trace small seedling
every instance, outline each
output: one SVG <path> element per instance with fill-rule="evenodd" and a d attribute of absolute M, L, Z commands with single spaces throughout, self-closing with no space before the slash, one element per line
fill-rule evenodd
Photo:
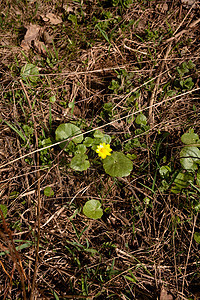
<path fill-rule="evenodd" d="M 97 219 L 101 218 L 103 214 L 103 211 L 101 207 L 101 203 L 97 200 L 92 200 L 94 199 L 87 201 L 84 206 L 83 208 L 83 212 L 88 218 Z"/>
<path fill-rule="evenodd" d="M 38 81 L 39 77 L 39 70 L 35 65 L 31 64 L 27 63 L 29 64 L 26 64 L 23 68 L 22 66 L 21 72 L 21 76 L 24 81 L 27 81 L 28 80 L 32 83 L 36 83 Z"/>
<path fill-rule="evenodd" d="M 48 197 L 50 197 L 54 196 L 54 192 L 51 187 L 45 187 L 44 191 L 44 195 Z"/>

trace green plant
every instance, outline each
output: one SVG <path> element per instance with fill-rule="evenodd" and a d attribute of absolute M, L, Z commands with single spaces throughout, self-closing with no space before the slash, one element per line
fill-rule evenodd
<path fill-rule="evenodd" d="M 84 206 L 83 209 L 83 213 L 88 217 L 93 219 L 97 219 L 101 218 L 103 214 L 103 210 L 101 208 L 101 203 L 97 200 L 92 200 L 94 199 L 87 201 Z"/>
<path fill-rule="evenodd" d="M 70 123 L 60 124 L 56 130 L 55 135 L 56 141 L 60 141 L 65 140 L 65 142 L 61 143 L 60 146 L 62 149 L 71 154 L 75 154 L 71 160 L 70 167 L 76 171 L 82 171 L 86 170 L 90 167 L 90 163 L 88 159 L 87 148 L 90 148 L 97 153 L 103 160 L 103 167 L 106 173 L 113 177 L 122 177 L 127 176 L 131 173 L 133 165 L 131 160 L 122 153 L 120 152 L 114 152 L 111 154 L 112 150 L 110 147 L 111 138 L 109 135 L 105 134 L 98 130 L 95 131 L 93 135 L 94 138 L 88 137 L 83 140 L 83 135 L 79 127 Z"/>
<path fill-rule="evenodd" d="M 191 70 L 194 70 L 195 66 L 195 65 L 191 60 L 186 63 L 187 62 L 183 62 L 178 68 L 177 66 L 177 71 L 179 76 L 175 79 L 174 83 L 174 87 L 183 91 L 191 90 L 192 89 L 194 85 L 193 79 L 194 78 L 190 77 L 185 78 L 186 75 L 191 73 Z"/>
<path fill-rule="evenodd" d="M 118 71 L 114 71 L 117 73 L 117 78 L 112 80 L 108 88 L 114 92 L 114 94 L 116 94 L 118 95 L 122 93 L 128 93 L 133 89 L 131 85 L 134 77 L 134 73 L 129 73 L 124 69 L 122 69 Z"/>
<path fill-rule="evenodd" d="M 39 79 L 39 70 L 35 65 L 28 63 L 22 67 L 21 72 L 21 76 L 24 81 L 30 81 L 32 83 L 36 83 Z"/>
<path fill-rule="evenodd" d="M 190 130 L 189 132 L 182 135 L 181 140 L 186 146 L 182 148 L 181 152 L 180 153 L 180 162 L 183 168 L 189 172 L 192 172 L 198 169 L 198 165 L 200 165 L 200 151 L 198 147 L 200 146 L 200 140 L 198 134 L 195 134 L 193 130 Z"/>
<path fill-rule="evenodd" d="M 200 149 L 199 151 L 200 142 L 198 134 L 194 133 L 193 129 L 191 129 L 186 133 L 181 136 L 181 140 L 184 145 L 181 150 L 179 154 L 179 158 L 180 164 L 182 168 L 178 169 L 172 170 L 171 163 L 163 165 L 164 166 L 159 167 L 159 171 L 161 178 L 162 176 L 161 186 L 159 187 L 160 191 L 167 191 L 171 186 L 171 192 L 175 193 L 175 194 L 179 193 L 184 190 L 188 189 L 190 187 L 195 189 L 199 186 L 200 162 Z M 196 181 L 196 186 L 194 185 L 194 181 Z M 166 163 L 166 158 L 165 161 Z"/>
<path fill-rule="evenodd" d="M 54 192 L 51 187 L 45 187 L 44 191 L 44 195 L 48 197 L 52 197 L 54 194 Z"/>
<path fill-rule="evenodd" d="M 196 185 L 198 186 L 199 182 L 199 178 L 200 168 L 199 169 L 200 161 L 200 152 L 199 148 L 200 144 L 199 136 L 191 129 L 189 132 L 185 133 L 181 136 L 181 142 L 186 145 L 181 149 L 179 156 L 181 167 L 182 165 L 182 170 L 175 171 L 172 179 L 172 183 L 171 191 L 174 193 L 180 193 L 182 190 L 187 188 L 192 185 L 196 177 Z M 161 190 L 167 190 L 171 184 L 171 179 L 172 169 L 167 165 L 163 165 L 165 166 L 160 167 L 159 172 L 162 178 L 163 177 Z"/>

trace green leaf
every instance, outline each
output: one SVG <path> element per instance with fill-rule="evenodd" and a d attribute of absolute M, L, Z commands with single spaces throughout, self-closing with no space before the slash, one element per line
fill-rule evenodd
<path fill-rule="evenodd" d="M 123 177 L 127 176 L 131 173 L 133 166 L 133 162 L 128 158 L 121 152 L 115 152 L 110 155 L 112 156 L 108 156 L 104 159 L 103 166 L 106 173 L 113 177 Z"/>
<path fill-rule="evenodd" d="M 194 87 L 194 82 L 193 82 L 191 77 L 187 78 L 183 83 L 184 87 L 185 88 L 189 90 L 192 89 L 193 85 Z"/>
<path fill-rule="evenodd" d="M 134 138 L 132 141 L 132 146 L 135 147 L 141 147 L 141 144 L 138 138 Z"/>
<path fill-rule="evenodd" d="M 92 255 L 90 256 L 93 256 L 99 253 L 98 252 L 96 249 L 91 248 L 87 248 L 85 249 L 84 250 L 84 251 L 90 254 Z"/>
<path fill-rule="evenodd" d="M 195 64 L 190 60 L 190 62 L 189 60 L 187 66 L 190 70 L 191 69 L 195 68 Z"/>
<path fill-rule="evenodd" d="M 197 163 L 200 163 L 200 151 L 197 147 L 189 146 L 183 148 L 180 153 L 180 162 L 184 169 L 185 169 L 189 171 L 193 171 L 197 169 Z"/>
<path fill-rule="evenodd" d="M 75 143 L 81 143 L 83 140 L 83 136 L 81 131 L 80 128 L 70 123 L 66 123 L 64 124 L 60 124 L 57 129 L 56 128 L 55 135 L 56 141 L 61 141 L 66 139 L 71 138 L 77 135 L 81 134 L 80 136 L 76 137 L 72 140 Z M 67 145 L 68 141 L 61 143 L 60 146 L 62 149 Z"/>
<path fill-rule="evenodd" d="M 0 208 L 3 214 L 4 218 L 8 217 L 7 216 L 7 212 L 8 210 L 6 205 L 2 204 L 0 204 Z M 1 214 L 0 217 L 1 219 Z"/>
<path fill-rule="evenodd" d="M 162 180 L 161 182 L 161 186 L 159 188 L 160 191 L 162 192 L 166 191 L 169 187 L 169 185 L 167 181 L 166 180 Z"/>
<path fill-rule="evenodd" d="M 50 102 L 51 103 L 55 103 L 56 101 L 56 96 L 54 95 L 49 98 Z"/>
<path fill-rule="evenodd" d="M 194 207 L 195 211 L 199 213 L 200 211 L 200 203 L 196 204 Z"/>
<path fill-rule="evenodd" d="M 147 119 L 145 115 L 143 114 L 139 114 L 138 116 L 137 114 L 136 121 L 135 119 L 136 124 L 141 125 L 146 125 L 147 123 Z"/>
<path fill-rule="evenodd" d="M 168 176 L 171 171 L 171 168 L 168 166 L 162 166 L 159 170 L 159 172 L 162 178 L 163 176 L 163 178 L 167 176 Z"/>
<path fill-rule="evenodd" d="M 34 130 L 33 128 L 25 124 L 22 126 L 22 127 L 26 136 L 26 137 L 30 138 L 29 137 L 33 136 Z"/>
<path fill-rule="evenodd" d="M 189 185 L 189 181 L 192 181 L 193 180 L 193 176 L 192 175 L 188 173 L 185 173 L 179 172 L 174 181 L 174 185 L 171 190 L 174 193 L 179 193 L 182 189 L 187 187 Z"/>
<path fill-rule="evenodd" d="M 129 154 L 129 152 L 126 156 L 131 160 L 137 159 L 137 155 L 133 153 L 134 154 Z"/>
<path fill-rule="evenodd" d="M 125 277 L 124 275 L 124 278 L 134 283 L 138 282 L 137 281 L 136 277 L 132 275 L 133 277 L 134 278 L 131 277 L 126 275 Z"/>
<path fill-rule="evenodd" d="M 53 291 L 53 296 L 54 296 L 56 300 L 59 300 L 59 298 L 55 291 Z"/>
<path fill-rule="evenodd" d="M 51 138 L 46 138 L 48 139 L 45 139 L 41 141 L 41 145 L 44 147 L 52 145 L 52 143 Z"/>
<path fill-rule="evenodd" d="M 91 147 L 94 143 L 94 139 L 90 137 L 86 137 L 83 143 L 86 147 Z"/>
<path fill-rule="evenodd" d="M 70 165 L 71 168 L 77 171 L 82 171 L 87 170 L 90 166 L 90 162 L 87 160 L 88 156 L 84 154 L 76 154 L 72 159 Z"/>
<path fill-rule="evenodd" d="M 102 143 L 110 144 L 111 142 L 111 137 L 108 135 L 106 134 L 102 137 L 104 138 L 101 138 Z"/>
<path fill-rule="evenodd" d="M 198 134 L 192 133 L 184 133 L 181 137 L 181 141 L 185 144 L 189 145 L 190 144 L 197 144 L 199 142 L 199 138 Z"/>
<path fill-rule="evenodd" d="M 85 154 L 85 153 L 87 149 L 85 145 L 81 144 L 80 144 L 78 145 L 77 145 L 76 149 L 75 154 Z"/>
<path fill-rule="evenodd" d="M 104 133 L 103 133 L 99 130 L 97 130 L 95 131 L 93 136 L 96 138 L 100 138 L 100 139 L 104 137 Z"/>
<path fill-rule="evenodd" d="M 23 80 L 27 80 L 27 77 L 31 82 L 36 83 L 38 81 L 39 77 L 40 76 L 36 76 L 39 75 L 39 71 L 37 67 L 35 65 L 31 64 L 26 64 L 26 65 L 22 67 L 21 72 L 21 76 Z"/>
<path fill-rule="evenodd" d="M 68 19 L 68 20 L 72 22 L 73 25 L 77 25 L 77 19 L 76 15 L 72 14 L 69 14 Z"/>
<path fill-rule="evenodd" d="M 16 247 L 17 252 L 18 251 L 29 247 L 34 244 L 33 243 L 32 241 L 31 241 L 27 241 L 27 242 L 23 244 Z M 0 252 L 0 256 L 2 256 L 11 252 L 8 250 L 3 251 L 5 252 Z M 16 241 L 15 239 L 14 242 Z"/>
<path fill-rule="evenodd" d="M 24 142 L 26 142 L 26 138 L 21 130 L 20 130 L 13 124 L 8 123 L 10 122 L 4 121 L 9 127 L 13 130 L 21 137 Z"/>
<path fill-rule="evenodd" d="M 197 186 L 199 186 L 200 188 L 200 168 L 197 173 L 196 182 Z"/>
<path fill-rule="evenodd" d="M 50 197 L 54 196 L 54 192 L 51 187 L 45 187 L 44 191 L 44 195 L 48 197 Z"/>
<path fill-rule="evenodd" d="M 143 133 L 144 132 L 141 128 L 137 128 L 135 131 L 135 135 L 139 135 Z"/>
<path fill-rule="evenodd" d="M 9 199 L 15 199 L 19 194 L 19 192 L 17 191 L 12 191 L 9 196 Z"/>
<path fill-rule="evenodd" d="M 194 239 L 199 245 L 200 243 L 200 233 L 196 232 L 194 234 Z"/>
<path fill-rule="evenodd" d="M 83 212 L 88 218 L 97 219 L 101 218 L 103 214 L 103 210 L 101 208 L 101 203 L 97 200 L 92 200 L 94 199 L 87 201 L 84 206 L 83 208 Z"/>

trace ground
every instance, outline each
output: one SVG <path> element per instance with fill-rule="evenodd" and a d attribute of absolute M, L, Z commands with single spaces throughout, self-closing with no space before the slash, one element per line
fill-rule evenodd
<path fill-rule="evenodd" d="M 158 299 L 162 300 L 181 299 L 200 299 L 200 253 L 200 223 L 198 215 L 200 207 L 200 147 L 199 46 L 199 1 L 148 1 L 116 0 L 108 1 L 90 0 L 64 1 L 34 0 L 5 0 L 0 5 L 0 93 L 0 196 L 0 299 Z M 105 158 L 99 157 L 96 148 L 104 142 L 109 145 L 113 152 Z M 88 214 L 84 207 L 91 199 L 98 207 Z"/>

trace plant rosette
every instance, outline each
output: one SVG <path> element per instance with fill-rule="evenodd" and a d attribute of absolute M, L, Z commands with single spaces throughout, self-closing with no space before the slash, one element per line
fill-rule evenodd
<path fill-rule="evenodd" d="M 61 142 L 60 145 L 61 148 L 70 154 L 74 154 L 74 156 L 71 160 L 70 166 L 73 170 L 82 172 L 86 170 L 90 167 L 90 163 L 88 159 L 87 152 L 87 148 L 89 147 L 98 154 L 98 155 L 103 161 L 103 167 L 106 173 L 113 177 L 124 177 L 130 175 L 133 167 L 133 163 L 126 155 L 121 152 L 115 152 L 110 148 L 111 137 L 96 129 L 93 135 L 94 138 L 88 137 L 83 140 L 83 135 L 80 128 L 73 124 L 69 123 L 65 123 L 58 126 L 56 130 L 55 135 L 56 141 Z"/>

